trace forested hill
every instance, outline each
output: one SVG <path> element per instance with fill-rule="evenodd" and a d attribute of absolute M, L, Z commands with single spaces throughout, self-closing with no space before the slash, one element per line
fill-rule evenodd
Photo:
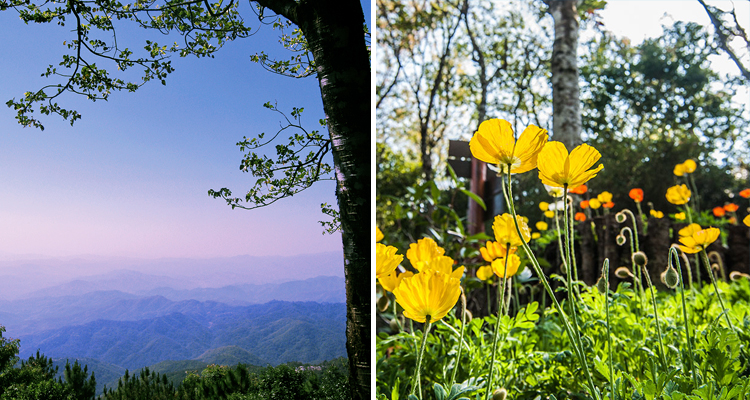
<path fill-rule="evenodd" d="M 27 358 L 39 350 L 50 358 L 90 358 L 106 363 L 134 370 L 163 361 L 195 359 L 211 350 L 227 346 L 236 346 L 273 365 L 293 361 L 314 363 L 346 356 L 345 343 L 346 310 L 343 303 L 284 302 L 276 301 L 261 305 L 231 306 L 218 303 L 192 301 L 172 302 L 163 298 L 149 298 L 144 302 L 163 310 L 180 310 L 161 315 L 138 319 L 116 321 L 101 319 L 78 325 L 66 326 L 21 336 L 20 358 Z M 148 315 L 154 313 L 154 307 L 143 306 L 143 314 Z"/>

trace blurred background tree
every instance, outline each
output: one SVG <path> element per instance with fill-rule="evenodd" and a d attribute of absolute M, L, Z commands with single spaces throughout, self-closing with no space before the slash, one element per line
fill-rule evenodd
<path fill-rule="evenodd" d="M 433 2 L 382 0 L 378 2 L 378 50 L 382 56 L 377 59 L 377 221 L 381 229 L 415 229 L 399 236 L 434 236 L 428 229 L 404 222 L 414 214 L 393 212 L 407 204 L 408 186 L 415 188 L 434 180 L 437 189 L 449 191 L 456 186 L 445 172 L 448 139 L 469 141 L 481 120 L 500 118 L 510 121 L 517 133 L 532 123 L 550 131 L 551 139 L 556 140 L 552 122 L 551 62 L 555 23 L 545 2 L 519 0 L 500 3 L 480 0 L 443 3 L 438 8 Z M 709 57 L 726 54 L 714 27 L 677 21 L 665 27 L 663 34 L 636 45 L 607 31 L 598 12 L 607 6 L 605 1 L 578 1 L 576 10 L 579 21 L 578 60 L 581 113 L 581 138 L 601 151 L 605 169 L 590 184 L 593 195 L 605 190 L 614 193 L 615 210 L 633 206 L 627 191 L 639 186 L 656 209 L 671 213 L 677 210 L 664 199 L 666 188 L 681 181 L 671 173 L 675 165 L 692 157 L 700 167 L 694 174 L 704 210 L 729 202 L 748 179 L 748 112 L 746 103 L 736 96 L 749 86 L 741 75 L 722 75 L 711 68 Z M 515 192 L 520 214 L 539 220 L 538 202 L 551 200 L 534 172 L 518 176 Z M 420 107 L 431 97 L 441 100 L 440 112 L 433 113 L 432 127 L 429 154 L 420 145 Z M 436 77 L 444 54 L 446 59 L 440 80 L 416 80 L 412 77 Z M 465 219 L 466 207 L 456 201 L 454 211 Z M 457 185 L 468 188 L 468 181 L 462 177 Z M 425 169 L 425 160 L 429 160 L 429 174 Z"/>

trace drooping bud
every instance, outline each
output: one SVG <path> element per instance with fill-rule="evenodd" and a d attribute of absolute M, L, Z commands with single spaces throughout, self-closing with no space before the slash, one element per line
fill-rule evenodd
<path fill-rule="evenodd" d="M 633 275 L 629 269 L 629 268 L 623 266 L 621 267 L 620 267 L 615 270 L 615 274 L 618 278 L 623 279 L 631 278 L 634 276 Z"/>
<path fill-rule="evenodd" d="M 505 388 L 501 388 L 496 390 L 493 392 L 492 400 L 505 400 L 507 396 L 507 391 Z"/>
<path fill-rule="evenodd" d="M 719 272 L 720 270 L 720 268 L 718 264 L 717 263 L 713 263 L 712 265 L 711 263 L 711 267 L 714 272 Z"/>
<path fill-rule="evenodd" d="M 618 234 L 616 237 L 616 242 L 618 246 L 622 246 L 626 243 L 626 239 L 627 240 L 625 236 L 621 234 Z"/>
<path fill-rule="evenodd" d="M 627 219 L 627 217 L 623 211 L 619 211 L 615 216 L 616 221 L 619 223 L 624 223 Z"/>
<path fill-rule="evenodd" d="M 634 264 L 641 267 L 646 266 L 647 262 L 648 264 L 648 259 L 644 252 L 639 251 L 632 254 L 632 260 Z"/>
<path fill-rule="evenodd" d="M 473 317 L 472 313 L 468 310 L 464 310 L 464 314 L 466 323 L 469 323 L 473 318 Z"/>
<path fill-rule="evenodd" d="M 391 330 L 395 333 L 397 333 L 401 331 L 401 326 L 399 322 L 396 318 L 394 318 L 389 321 L 389 326 Z"/>
<path fill-rule="evenodd" d="M 562 274 L 567 275 L 567 265 L 564 263 L 563 262 L 560 266 L 560 270 Z"/>
<path fill-rule="evenodd" d="M 389 306 L 390 305 L 390 301 L 388 297 L 384 295 L 380 297 L 377 301 L 377 305 L 378 309 L 380 312 L 384 312 Z"/>
<path fill-rule="evenodd" d="M 729 277 L 731 281 L 738 281 L 741 279 L 746 278 L 750 278 L 750 275 L 745 274 L 738 271 L 732 271 L 731 273 L 730 271 Z"/>
<path fill-rule="evenodd" d="M 596 284 L 596 287 L 599 292 L 603 294 L 607 294 L 608 286 L 604 276 L 601 276 L 598 280 Z"/>
<path fill-rule="evenodd" d="M 675 289 L 679 282 L 679 275 L 675 268 L 669 264 L 665 271 L 661 274 L 661 278 L 664 284 L 671 289 Z"/>

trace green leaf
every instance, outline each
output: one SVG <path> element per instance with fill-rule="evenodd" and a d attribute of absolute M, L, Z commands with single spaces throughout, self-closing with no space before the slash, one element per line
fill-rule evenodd
<path fill-rule="evenodd" d="M 475 201 L 482 209 L 486 211 L 487 210 L 486 206 L 484 202 L 479 196 L 472 192 L 468 190 L 464 189 L 459 189 L 460 191 Z"/>

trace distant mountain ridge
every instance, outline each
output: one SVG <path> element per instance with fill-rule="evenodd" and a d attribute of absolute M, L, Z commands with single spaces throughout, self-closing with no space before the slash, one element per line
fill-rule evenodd
<path fill-rule="evenodd" d="M 323 276 L 344 277 L 343 256 L 338 251 L 325 253 L 285 256 L 243 256 L 196 259 L 167 258 L 163 259 L 140 259 L 90 256 L 35 259 L 0 259 L 0 299 L 8 300 L 37 297 L 45 294 L 46 289 L 56 288 L 56 295 L 68 295 L 81 294 L 81 291 L 116 290 L 133 293 L 164 287 L 169 287 L 179 290 L 188 290 L 198 288 L 214 288 L 235 285 L 280 283 Z M 91 290 L 90 284 L 99 285 Z"/>
<path fill-rule="evenodd" d="M 346 308 L 342 303 L 285 302 L 275 301 L 266 304 L 237 307 L 217 303 L 188 301 L 179 303 L 183 311 L 152 318 L 129 321 L 99 320 L 76 326 L 66 326 L 29 335 L 21 335 L 20 358 L 25 359 L 40 349 L 47 356 L 53 358 L 90 358 L 133 370 L 168 360 L 185 360 L 209 357 L 216 348 L 235 346 L 273 365 L 291 361 L 315 363 L 346 355 L 345 340 Z M 152 298 L 157 303 L 166 300 Z"/>

